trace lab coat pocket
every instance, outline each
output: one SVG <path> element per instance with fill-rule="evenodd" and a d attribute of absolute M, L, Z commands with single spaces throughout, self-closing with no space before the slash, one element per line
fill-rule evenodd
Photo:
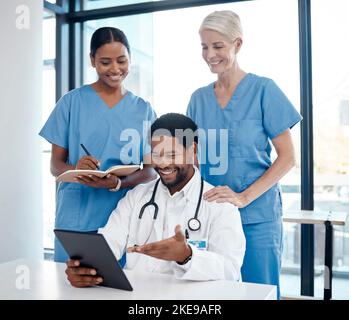
<path fill-rule="evenodd" d="M 63 189 L 59 191 L 57 197 L 57 212 L 55 225 L 57 228 L 72 229 L 77 228 L 79 225 L 80 210 L 81 202 L 81 189 Z"/>
<path fill-rule="evenodd" d="M 277 219 L 281 216 L 282 212 L 279 189 L 278 185 L 275 185 L 247 206 L 240 210 L 242 217 L 244 223 L 258 223 L 262 222 L 273 221 Z M 244 189 L 245 189 L 255 182 L 259 177 L 244 177 Z"/>

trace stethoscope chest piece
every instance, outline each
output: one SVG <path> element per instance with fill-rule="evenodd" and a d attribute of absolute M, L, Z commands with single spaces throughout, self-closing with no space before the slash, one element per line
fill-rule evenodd
<path fill-rule="evenodd" d="M 195 218 L 191 218 L 188 222 L 188 226 L 191 231 L 198 231 L 200 229 L 201 225 L 200 221 L 197 218 L 193 217 Z"/>

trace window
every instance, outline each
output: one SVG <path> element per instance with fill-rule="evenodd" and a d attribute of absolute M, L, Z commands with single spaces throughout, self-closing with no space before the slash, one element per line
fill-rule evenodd
<path fill-rule="evenodd" d="M 86 10 L 103 8 L 115 6 L 119 6 L 133 4 L 140 3 L 158 1 L 162 1 L 160 0 L 117 0 L 119 1 L 111 0 L 84 0 L 83 3 L 83 9 Z"/>
<path fill-rule="evenodd" d="M 313 73 L 314 157 L 314 206 L 316 210 L 348 212 L 349 206 L 349 73 L 347 59 L 349 52 L 349 43 L 344 40 L 349 38 L 349 22 L 347 16 L 349 9 L 349 3 L 345 0 L 334 0 L 330 1 L 312 1 L 312 39 Z M 334 227 L 333 288 L 333 299 L 349 299 L 349 224 L 344 227 Z M 322 296 L 323 278 L 324 248 L 324 226 L 317 226 L 315 230 L 315 268 L 316 272 L 315 291 L 316 296 Z M 326 15 L 326 21 L 322 20 Z"/>
<path fill-rule="evenodd" d="M 43 19 L 43 82 L 42 99 L 43 103 L 42 116 L 42 126 L 45 123 L 55 105 L 55 46 L 56 22 L 55 15 L 46 10 L 45 9 Z M 51 144 L 49 144 L 46 140 L 42 139 L 42 164 L 43 190 L 43 211 L 44 229 L 43 233 L 44 237 L 43 242 L 45 248 L 54 248 L 54 237 L 53 233 L 55 213 L 55 180 L 50 171 Z"/>

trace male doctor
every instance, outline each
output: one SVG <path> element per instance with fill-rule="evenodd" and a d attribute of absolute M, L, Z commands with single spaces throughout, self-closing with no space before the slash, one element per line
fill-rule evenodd
<path fill-rule="evenodd" d="M 151 127 L 151 143 L 152 165 L 159 175 L 160 179 L 140 185 L 129 191 L 119 203 L 111 215 L 106 225 L 98 230 L 105 238 L 117 259 L 127 250 L 126 269 L 175 274 L 176 278 L 188 280 L 239 280 L 245 251 L 245 239 L 238 209 L 230 203 L 207 202 L 202 199 L 202 193 L 214 187 L 202 180 L 199 170 L 193 165 L 197 150 L 197 125 L 189 118 L 181 114 L 171 113 L 162 116 L 155 121 Z M 94 269 L 79 267 L 79 260 L 68 260 L 66 273 L 71 284 L 77 287 L 84 287 L 100 284 L 103 280 Z M 142 208 L 152 197 L 158 208 L 157 213 L 154 205 L 147 205 L 141 215 Z"/>

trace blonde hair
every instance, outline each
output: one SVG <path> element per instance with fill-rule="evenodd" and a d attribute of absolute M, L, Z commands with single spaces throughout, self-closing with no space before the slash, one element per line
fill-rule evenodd
<path fill-rule="evenodd" d="M 243 35 L 242 30 L 240 19 L 238 15 L 232 11 L 226 10 L 221 11 L 215 11 L 205 17 L 200 27 L 199 32 L 203 30 L 212 30 L 217 32 L 221 34 L 226 37 L 229 41 L 233 41 L 237 38 L 242 38 Z"/>

